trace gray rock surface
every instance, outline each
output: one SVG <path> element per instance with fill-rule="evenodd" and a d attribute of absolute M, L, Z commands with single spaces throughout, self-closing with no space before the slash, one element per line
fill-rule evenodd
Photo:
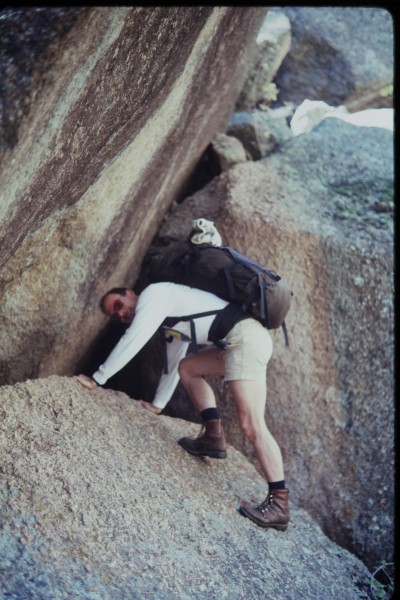
<path fill-rule="evenodd" d="M 367 599 L 371 573 L 358 559 L 329 540 L 305 511 L 292 504 L 292 521 L 286 533 L 263 530 L 241 516 L 236 510 L 243 499 L 258 501 L 265 495 L 265 483 L 241 453 L 230 446 L 227 460 L 220 461 L 190 457 L 176 442 L 183 435 L 197 434 L 198 426 L 176 419 L 152 415 L 122 393 L 99 389 L 89 393 L 73 378 L 53 376 L 1 388 L 1 489 L 0 584 L 4 597 L 13 600 L 128 600 L 148 598 L 154 600 L 233 600 L 274 598 L 278 600 Z"/>
<path fill-rule="evenodd" d="M 211 149 L 220 171 L 224 171 L 241 162 L 246 162 L 247 159 L 246 152 L 242 143 L 236 137 L 221 133 L 217 133 L 214 137 L 211 143 Z"/>
<path fill-rule="evenodd" d="M 253 109 L 261 102 L 266 105 L 270 105 L 271 101 L 268 97 L 268 89 L 290 48 L 291 42 L 291 27 L 289 19 L 280 9 L 270 9 L 268 11 L 257 36 L 257 51 L 254 65 L 251 68 L 245 83 L 237 101 L 235 110 L 239 112 Z"/>
<path fill-rule="evenodd" d="M 225 241 L 273 267 L 292 283 L 296 293 L 288 320 L 290 347 L 285 349 L 281 332 L 274 332 L 275 353 L 269 369 L 267 421 L 284 451 L 285 466 L 293 504 L 305 508 L 330 538 L 353 552 L 372 569 L 390 559 L 393 549 L 394 480 L 393 431 L 393 138 L 389 131 L 355 127 L 329 118 L 308 135 L 286 141 L 263 161 L 238 164 L 170 213 L 166 211 L 181 193 L 206 147 L 226 127 L 249 66 L 265 7 L 111 7 L 23 9 L 20 37 L 13 38 L 1 19 L 0 61 L 9 79 L 3 113 L 4 152 L 0 157 L 2 201 L 0 208 L 0 385 L 53 374 L 71 374 L 103 324 L 97 300 L 109 285 L 131 284 L 138 273 L 142 257 L 165 214 L 162 231 L 185 236 L 192 218 L 203 216 L 215 221 Z M 325 597 L 324 579 L 335 597 L 353 597 L 352 566 L 344 562 L 345 581 L 339 590 L 331 580 L 339 571 L 335 546 L 318 533 L 333 551 L 332 574 L 325 567 L 317 580 L 320 551 L 304 551 L 298 538 L 283 551 L 278 545 L 265 548 L 265 533 L 246 523 L 244 559 L 235 508 L 239 493 L 229 486 L 228 536 L 224 537 L 225 512 L 208 515 L 221 498 L 203 494 L 200 505 L 189 505 L 200 477 L 206 482 L 205 470 L 179 482 L 177 473 L 188 461 L 163 467 L 173 483 L 171 490 L 157 482 L 143 483 L 167 452 L 156 444 L 153 454 L 129 427 L 125 407 L 150 426 L 147 437 L 164 441 L 187 432 L 192 425 L 166 419 L 149 421 L 127 397 L 100 390 L 105 412 L 88 419 L 80 395 L 69 379 L 51 378 L 0 388 L 0 394 L 12 400 L 0 412 L 9 429 L 5 430 L 4 495 L 3 563 L 6 567 L 5 584 L 17 600 L 24 598 L 91 597 L 145 597 L 184 597 L 188 580 L 196 597 L 237 598 L 279 597 L 279 590 L 289 590 L 285 597 Z M 355 87 L 356 102 L 374 94 L 390 69 L 391 21 L 386 12 L 376 8 L 372 31 L 380 35 L 375 39 L 354 28 L 353 7 L 342 8 L 351 20 L 323 18 L 318 29 L 312 8 L 303 7 L 309 19 L 295 21 L 322 41 L 316 48 L 329 54 L 328 71 L 344 97 Z M 252 449 L 243 440 L 224 389 L 218 381 L 216 388 L 230 443 L 255 464 Z M 153 575 L 161 559 L 159 527 L 154 527 L 154 504 L 165 518 L 163 499 L 171 513 L 160 535 L 174 543 L 162 570 Z M 259 481 L 253 467 L 244 466 L 241 459 L 233 465 L 235 483 L 244 474 L 243 496 L 248 494 L 249 479 Z M 332 25 L 338 40 L 353 38 L 345 56 L 331 51 Z M 137 453 L 129 440 L 131 434 L 138 449 L 148 453 L 152 464 L 131 462 Z M 310 570 L 310 578 L 290 567 L 293 555 Z M 144 514 L 141 489 L 132 488 L 131 476 L 138 473 L 147 502 Z M 220 582 L 231 572 L 236 589 L 227 594 Z M 208 553 L 207 534 L 216 528 L 215 554 Z M 181 553 L 173 535 L 177 521 L 185 544 Z M 27 43 L 21 56 L 11 51 L 13 39 Z M 224 561 L 216 577 L 210 565 L 214 555 Z M 222 559 L 218 546 L 233 535 L 236 552 L 225 544 Z M 210 577 L 190 574 L 184 559 Z M 124 573 L 114 582 L 113 556 Z M 160 583 L 163 576 L 172 571 L 177 583 Z M 300 65 L 296 68 L 309 83 L 315 79 Z M 187 504 L 172 504 L 172 497 L 181 499 L 183 488 Z M 132 535 L 123 529 L 130 518 L 135 525 Z M 123 513 L 133 496 L 137 508 Z M 100 422 L 100 436 L 90 437 Z M 267 557 L 259 573 L 259 556 Z M 215 488 L 227 486 L 216 477 Z M 86 445 L 76 441 L 84 432 Z M 266 491 L 257 486 L 255 498 Z M 194 518 L 201 527 L 189 528 Z M 265 563 L 275 568 L 266 574 Z"/>
<path fill-rule="evenodd" d="M 362 6 L 297 6 L 279 7 L 290 20 L 292 39 L 291 46 L 274 80 L 279 91 L 280 102 L 291 101 L 298 105 L 306 98 L 324 101 L 335 106 L 348 103 L 352 110 L 361 110 L 361 108 L 391 106 L 381 96 L 381 104 L 378 103 L 379 91 L 393 84 L 394 54 L 394 28 L 392 15 L 386 8 Z M 367 97 L 372 92 L 369 103 L 363 106 L 353 102 L 356 96 Z M 392 94 L 388 102 L 393 100 Z"/>
<path fill-rule="evenodd" d="M 40 64 L 30 88 L 29 112 L 19 121 L 17 145 L 1 156 L 0 173 L 2 200 L 0 207 L 0 296 L 2 311 L 0 317 L 0 383 L 13 383 L 31 377 L 53 373 L 70 373 L 103 323 L 97 301 L 106 288 L 125 283 L 129 286 L 137 275 L 141 260 L 166 210 L 175 199 L 216 132 L 224 130 L 247 73 L 247 62 L 266 9 L 261 7 L 154 7 L 100 6 L 81 11 L 70 29 L 48 46 L 46 53 L 52 54 L 47 70 Z M 16 39 L 15 52 L 25 50 L 23 37 Z"/>
<path fill-rule="evenodd" d="M 19 136 L 19 128 L 24 117 L 28 114 L 35 95 L 38 93 L 38 84 L 45 79 L 45 75 L 57 53 L 57 47 L 61 44 L 65 36 L 88 9 L 87 7 L 41 7 L 15 6 L 6 8 L 0 8 L 0 65 L 1 71 L 0 92 L 1 96 L 0 111 L 0 152 L 6 152 L 13 148 L 18 142 Z"/>
<path fill-rule="evenodd" d="M 276 151 L 278 147 L 292 137 L 292 133 L 287 123 L 286 116 L 282 116 L 280 109 L 263 111 L 255 109 L 251 111 L 235 112 L 231 117 L 227 131 L 228 134 L 237 138 L 243 145 L 250 160 L 258 160 L 267 156 Z"/>

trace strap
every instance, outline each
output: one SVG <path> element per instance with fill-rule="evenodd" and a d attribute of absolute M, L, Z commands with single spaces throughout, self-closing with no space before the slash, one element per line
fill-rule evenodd
<path fill-rule="evenodd" d="M 233 302 L 227 305 L 215 318 L 209 330 L 208 336 L 208 340 L 218 346 L 217 342 L 225 340 L 227 333 L 240 321 L 251 316 L 244 313 L 239 305 L 239 304 Z"/>
<path fill-rule="evenodd" d="M 190 322 L 191 339 L 192 345 L 193 353 L 197 353 L 198 352 L 198 348 L 197 341 L 195 324 L 193 319 L 191 319 Z"/>
<path fill-rule="evenodd" d="M 229 267 L 225 267 L 223 270 L 225 277 L 227 285 L 230 298 L 230 300 L 234 300 L 236 297 L 236 295 L 233 283 L 232 277 L 230 272 L 234 266 L 233 262 Z"/>
<path fill-rule="evenodd" d="M 228 247 L 223 247 L 237 263 L 241 264 L 249 268 L 253 271 L 257 272 L 261 271 L 269 275 L 274 280 L 278 281 L 282 278 L 276 273 L 266 267 L 265 267 L 240 253 L 232 248 Z"/>
<path fill-rule="evenodd" d="M 163 372 L 164 374 L 168 374 L 168 366 L 167 345 L 167 341 L 164 330 L 161 326 L 159 332 L 161 340 L 162 357 L 163 367 Z"/>
<path fill-rule="evenodd" d="M 258 280 L 260 291 L 260 315 L 262 322 L 264 326 L 268 326 L 268 309 L 266 300 L 265 296 L 266 284 L 264 280 L 262 278 L 260 272 L 258 275 Z"/>
<path fill-rule="evenodd" d="M 205 317 L 218 314 L 218 313 L 222 312 L 223 309 L 217 309 L 215 310 L 202 312 L 200 313 L 195 313 L 190 315 L 175 317 L 173 318 L 177 321 L 175 322 L 182 321 L 190 321 L 197 318 Z"/>
<path fill-rule="evenodd" d="M 258 281 L 258 289 L 255 288 L 251 294 L 247 298 L 241 306 L 241 310 L 245 313 L 249 313 L 249 310 L 252 304 L 258 300 L 259 300 L 260 314 L 260 318 L 261 322 L 264 326 L 268 328 L 268 307 L 266 299 L 266 291 L 268 284 L 262 278 L 261 272 L 257 275 Z"/>
<path fill-rule="evenodd" d="M 178 318 L 181 320 L 184 321 L 189 321 L 190 325 L 191 336 L 191 340 L 193 353 L 198 353 L 198 347 L 196 333 L 196 329 L 194 319 L 199 318 L 215 315 L 219 314 L 223 309 L 217 309 L 219 310 L 208 311 L 201 313 L 197 313 L 182 317 Z"/>
<path fill-rule="evenodd" d="M 186 341 L 190 341 L 192 345 L 192 351 L 195 355 L 198 351 L 198 347 L 196 333 L 196 329 L 194 319 L 203 316 L 207 316 L 210 314 L 222 313 L 222 309 L 217 311 L 211 311 L 208 313 L 200 313 L 197 315 L 193 315 L 191 319 L 189 320 L 190 324 L 191 338 L 182 334 L 182 340 Z M 222 339 L 212 340 L 214 345 L 224 350 L 229 343 Z"/>
<path fill-rule="evenodd" d="M 220 339 L 218 340 L 214 340 L 213 343 L 215 346 L 223 350 L 225 350 L 228 345 L 229 347 L 229 342 L 225 341 L 227 340 Z"/>
<path fill-rule="evenodd" d="M 209 311 L 183 316 L 165 319 L 164 323 L 159 330 L 162 342 L 162 347 L 163 369 L 164 374 L 168 374 L 167 341 L 172 341 L 172 336 L 185 342 L 191 342 L 193 353 L 198 353 L 198 348 L 195 324 L 194 319 L 204 317 L 215 315 L 219 314 L 224 309 L 219 309 L 217 310 Z M 169 326 L 168 322 L 174 324 L 180 321 L 189 321 L 190 325 L 191 337 Z M 221 341 L 221 347 L 225 347 L 226 343 Z"/>
<path fill-rule="evenodd" d="M 284 336 L 285 342 L 285 346 L 289 347 L 289 341 L 286 324 L 284 320 L 281 326 Z"/>

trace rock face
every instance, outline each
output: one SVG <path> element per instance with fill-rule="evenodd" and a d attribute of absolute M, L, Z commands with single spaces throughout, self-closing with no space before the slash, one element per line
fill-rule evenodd
<path fill-rule="evenodd" d="M 279 101 L 300 104 L 305 98 L 325 101 L 332 105 L 348 104 L 350 110 L 359 110 L 370 107 L 390 107 L 393 100 L 393 91 L 388 98 L 382 95 L 387 87 L 393 84 L 394 46 L 393 20 L 391 14 L 386 9 L 377 7 L 279 7 L 290 20 L 292 40 L 290 51 L 286 55 L 274 80 L 279 91 Z"/>
<path fill-rule="evenodd" d="M 241 162 L 246 162 L 247 158 L 245 149 L 240 140 L 235 137 L 220 133 L 213 138 L 210 149 L 218 166 L 219 173 L 228 169 Z"/>
<path fill-rule="evenodd" d="M 363 597 L 365 571 L 357 561 L 325 538 L 301 508 L 305 508 L 332 540 L 352 551 L 372 569 L 393 556 L 393 133 L 376 128 L 359 128 L 334 118 L 326 119 L 309 134 L 272 139 L 266 160 L 244 163 L 243 148 L 224 134 L 253 57 L 254 43 L 266 9 L 258 7 L 87 7 L 80 9 L 29 9 L 22 15 L 23 37 L 36 51 L 10 63 L 13 52 L 5 52 L 7 81 L 1 161 L 0 254 L 0 390 L 5 454 L 2 565 L 6 565 L 3 587 L 11 598 L 167 598 L 320 598 Z M 111 285 L 131 285 L 139 273 L 141 260 L 156 232 L 186 236 L 193 217 L 213 220 L 231 245 L 276 269 L 292 284 L 295 294 L 288 320 L 290 346 L 286 349 L 280 331 L 273 332 L 275 351 L 269 367 L 267 421 L 282 448 L 296 525 L 286 538 L 265 532 L 240 519 L 233 508 L 248 492 L 258 501 L 266 488 L 238 451 L 254 462 L 252 450 L 243 439 L 224 387 L 215 382 L 230 444 L 230 459 L 221 465 L 195 460 L 195 470 L 187 467 L 187 458 L 163 461 L 176 453 L 176 439 L 193 425 L 147 414 L 123 395 L 104 390 L 91 396 L 70 379 L 45 376 L 75 372 L 103 323 L 97 302 Z M 295 12 L 296 56 L 323 56 L 339 97 L 323 96 L 331 105 L 373 90 L 392 79 L 390 14 L 381 9 L 359 9 L 374 32 L 383 32 L 383 47 L 354 20 L 353 7 L 320 9 L 322 20 L 316 25 L 314 8 L 302 7 L 302 17 Z M 149 345 L 135 368 L 135 393 L 151 400 L 161 365 L 156 346 Z M 211 141 L 218 174 L 208 186 L 179 206 L 194 170 Z M 311 97 L 294 75 L 312 83 L 324 81 L 319 61 L 311 78 L 307 60 L 293 67 L 293 94 Z M 170 414 L 195 419 L 183 393 Z M 1 18 L 1 40 L 12 49 L 14 29 L 7 31 Z M 17 100 L 13 94 L 14 81 L 28 83 Z M 341 49 L 334 44 L 350 37 L 354 47 Z M 333 22 L 326 11 L 344 11 Z"/>
<path fill-rule="evenodd" d="M 137 274 L 141 259 L 166 210 L 177 195 L 216 131 L 224 131 L 247 72 L 247 60 L 253 50 L 257 33 L 265 13 L 266 8 L 194 7 L 118 7 L 94 7 L 77 14 L 68 32 L 63 31 L 62 40 L 47 49 L 48 69 L 37 73 L 38 83 L 30 92 L 30 112 L 21 122 L 18 131 L 18 144 L 3 156 L 0 171 L 2 194 L 0 213 L 0 252 L 1 334 L 0 383 L 10 383 L 53 372 L 69 373 L 77 361 L 77 349 L 81 355 L 102 322 L 97 302 L 104 290 L 118 283 L 130 283 Z"/>
<path fill-rule="evenodd" d="M 291 25 L 287 16 L 279 9 L 269 9 L 258 34 L 257 39 L 257 47 L 256 62 L 252 67 L 237 101 L 236 108 L 237 111 L 245 111 L 253 109 L 261 102 L 268 105 L 268 89 L 290 48 L 291 42 Z"/>
<path fill-rule="evenodd" d="M 292 504 L 290 525 L 286 532 L 265 531 L 241 516 L 236 510 L 243 499 L 258 501 L 265 495 L 265 483 L 241 453 L 229 446 L 227 460 L 200 459 L 188 455 L 176 442 L 181 436 L 197 434 L 198 426 L 176 419 L 150 414 L 124 394 L 107 390 L 86 391 L 72 378 L 53 376 L 1 388 L 1 534 L 0 538 L 1 586 L 4 597 L 16 599 L 59 600 L 74 598 L 92 600 L 109 599 L 198 600 L 218 598 L 263 600 L 267 597 L 282 600 L 301 597 L 305 600 L 346 598 L 352 600 L 369 598 L 370 574 L 361 561 L 328 539 L 305 511 Z"/>
<path fill-rule="evenodd" d="M 269 366 L 268 380 L 267 421 L 283 451 L 287 479 L 295 501 L 308 510 L 333 540 L 352 550 L 372 567 L 392 558 L 393 548 L 394 487 L 393 340 L 393 222 L 391 213 L 375 211 L 378 202 L 389 208 L 393 200 L 393 134 L 385 129 L 357 127 L 336 119 L 327 119 L 311 133 L 293 138 L 265 160 L 237 165 L 178 207 L 164 223 L 160 233 L 184 236 L 193 218 L 203 217 L 214 221 L 226 244 L 232 246 L 274 269 L 290 283 L 295 292 L 287 321 L 290 344 L 286 349 L 281 331 L 273 332 L 275 350 Z M 226 390 L 217 383 L 218 402 L 223 411 L 229 442 L 255 460 L 252 449 L 243 439 Z"/>
<path fill-rule="evenodd" d="M 249 157 L 254 160 L 258 160 L 267 156 L 276 151 L 279 146 L 286 141 L 293 135 L 287 124 L 286 117 L 280 115 L 279 109 L 266 112 L 256 110 L 254 111 L 236 112 L 233 114 L 228 127 L 228 134 L 235 137 L 241 141 Z"/>
<path fill-rule="evenodd" d="M 26 7 L 19 7 L 0 9 L 0 61 L 2 77 L 1 81 L 0 128 L 0 151 L 9 151 L 18 143 L 19 133 L 19 128 L 23 119 L 29 113 L 30 107 L 48 69 L 55 57 L 58 45 L 62 43 L 64 37 L 71 29 L 80 17 L 84 15 L 88 8 L 82 7 Z"/>

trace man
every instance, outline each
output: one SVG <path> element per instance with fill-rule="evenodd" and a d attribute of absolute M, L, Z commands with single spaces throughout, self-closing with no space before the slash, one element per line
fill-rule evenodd
<path fill-rule="evenodd" d="M 242 505 L 239 510 L 242 514 L 261 526 L 286 530 L 289 520 L 288 491 L 285 487 L 282 456 L 278 445 L 266 426 L 264 415 L 266 400 L 266 368 L 272 352 L 272 342 L 269 332 L 255 319 L 249 317 L 238 321 L 227 334 L 225 349 L 212 347 L 182 358 L 178 350 L 176 357 L 180 379 L 202 419 L 205 431 L 196 438 L 182 438 L 178 442 L 186 451 L 194 455 L 221 459 L 226 457 L 226 443 L 221 420 L 212 389 L 204 378 L 207 374 L 224 376 L 235 403 L 241 429 L 253 445 L 269 487 L 266 499 L 258 506 Z M 103 384 L 133 358 L 167 318 L 177 318 L 208 311 L 220 311 L 229 304 L 213 294 L 179 284 L 169 283 L 156 283 L 148 286 L 139 296 L 131 289 L 110 290 L 101 299 L 101 308 L 106 315 L 131 325 L 105 361 L 91 377 L 79 376 L 81 383 L 91 389 Z M 206 339 L 215 315 L 194 318 L 196 334 L 199 343 Z"/>
<path fill-rule="evenodd" d="M 123 391 L 134 398 L 153 398 L 152 402 L 140 400 L 142 406 L 156 414 L 160 414 L 170 400 L 179 382 L 178 366 L 180 361 L 186 354 L 189 347 L 191 332 L 189 322 L 178 322 L 178 331 L 171 329 L 167 330 L 168 342 L 163 349 L 166 354 L 164 358 L 168 365 L 168 372 L 161 376 L 157 389 L 154 389 L 157 367 L 159 367 L 160 335 L 156 335 L 145 345 L 141 351 L 118 372 L 107 381 L 106 387 Z M 128 323 L 120 321 L 110 321 L 108 325 L 92 351 L 86 363 L 80 368 L 85 375 L 92 374 L 108 355 L 126 329 Z M 192 220 L 188 237 L 194 246 L 207 244 L 215 247 L 222 246 L 222 238 L 213 221 L 202 217 Z M 197 340 L 200 345 L 208 344 L 208 330 L 204 327 L 198 331 Z M 136 283 L 135 289 L 141 290 L 149 284 L 145 269 Z M 155 370 L 150 374 L 147 366 L 144 374 L 141 365 L 149 362 L 148 354 L 153 355 L 152 363 Z M 125 293 L 126 288 L 115 288 L 109 292 L 118 294 Z M 85 378 L 81 373 L 80 378 L 82 383 Z M 154 361 L 154 354 L 158 355 Z"/>
<path fill-rule="evenodd" d="M 168 340 L 165 345 L 168 371 L 161 376 L 153 401 L 149 402 L 140 400 L 143 407 L 156 414 L 160 414 L 171 398 L 179 381 L 178 367 L 180 362 L 186 355 L 191 341 L 190 322 L 177 322 L 173 327 L 165 329 L 165 336 Z M 100 302 L 101 310 L 113 320 L 126 325 L 132 322 L 132 315 L 127 312 L 126 307 L 137 302 L 139 295 L 131 289 L 125 288 L 113 288 L 104 295 Z M 210 345 L 208 338 L 209 328 L 213 320 L 213 315 L 206 318 L 196 319 L 196 340 L 199 345 Z M 91 378 L 82 374 L 78 376 L 80 382 L 88 387 L 94 387 Z M 228 303 L 218 298 L 213 310 L 220 310 Z M 154 317 L 158 308 L 162 308 L 162 299 L 156 297 L 157 305 L 154 309 Z M 131 355 L 133 348 L 129 348 L 128 354 Z M 109 307 L 110 298 L 114 305 Z M 198 308 L 203 312 L 200 302 Z M 121 305 L 126 305 L 117 312 Z M 97 361 L 91 361 L 92 366 Z M 163 321 L 162 315 L 159 322 Z M 107 382 L 111 380 L 108 376 Z M 135 356 L 136 352 L 131 357 Z"/>

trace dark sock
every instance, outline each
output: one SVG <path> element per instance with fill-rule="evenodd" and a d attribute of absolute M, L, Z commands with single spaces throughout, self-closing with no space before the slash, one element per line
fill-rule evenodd
<path fill-rule="evenodd" d="M 269 490 L 270 492 L 274 490 L 281 489 L 285 489 L 285 482 L 283 479 L 282 481 L 270 482 L 268 482 Z"/>
<path fill-rule="evenodd" d="M 200 414 L 203 422 L 210 421 L 208 420 L 220 419 L 219 409 L 215 408 L 210 408 L 203 410 Z"/>

